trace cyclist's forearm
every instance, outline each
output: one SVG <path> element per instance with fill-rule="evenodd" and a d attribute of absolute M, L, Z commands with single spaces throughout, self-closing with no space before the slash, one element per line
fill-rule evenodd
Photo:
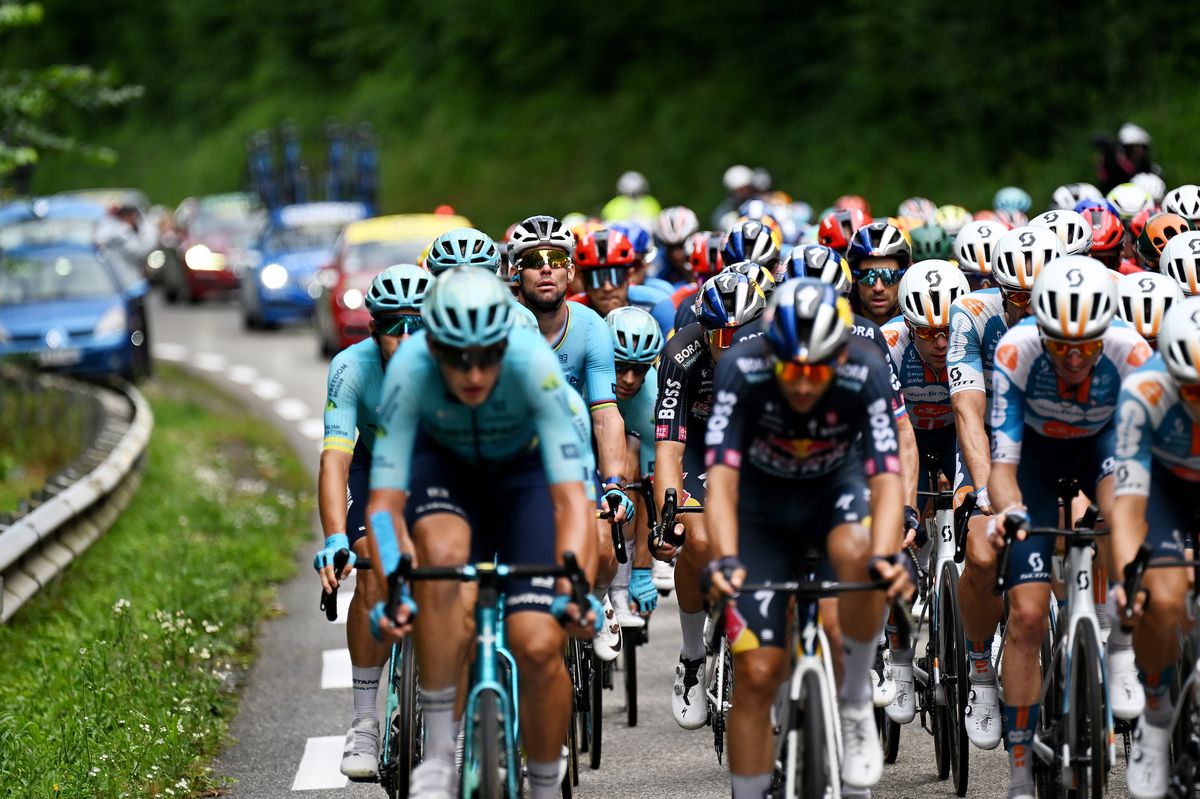
<path fill-rule="evenodd" d="M 1022 495 L 1017 480 L 1017 464 L 1007 463 L 997 463 L 992 466 L 987 486 L 994 510 L 998 512 L 1002 511 L 1009 507 L 1022 504 Z"/>
<path fill-rule="evenodd" d="M 901 419 L 897 420 L 897 430 L 901 462 L 902 490 L 905 504 L 917 507 L 918 502 L 917 495 L 919 483 L 919 452 L 914 429 L 910 418 L 907 414 Z"/>
<path fill-rule="evenodd" d="M 656 504 L 661 508 L 668 488 L 674 488 L 678 493 L 682 488 L 682 461 L 685 447 L 682 443 L 671 441 L 660 441 L 656 443 L 654 491 Z"/>
<path fill-rule="evenodd" d="M 1113 576 L 1119 579 L 1123 569 L 1134 557 L 1145 538 L 1147 530 L 1146 514 L 1148 499 L 1145 495 L 1125 494 L 1116 498 L 1113 506 L 1111 543 L 1113 560 L 1116 572 Z"/>
<path fill-rule="evenodd" d="M 318 483 L 318 498 L 319 514 L 324 535 L 328 536 L 337 533 L 346 533 L 347 503 L 347 489 L 351 459 L 350 454 L 334 450 L 325 450 L 321 453 Z"/>
<path fill-rule="evenodd" d="M 731 467 L 718 464 L 711 467 L 708 472 L 708 482 L 705 498 L 704 520 L 711 547 L 711 557 L 717 559 L 727 556 L 735 556 L 738 552 L 738 529 L 737 520 L 739 472 Z"/>
<path fill-rule="evenodd" d="M 868 480 L 872 521 L 871 532 L 872 539 L 871 550 L 872 554 L 889 556 L 900 552 L 903 540 L 903 484 L 898 474 L 876 474 Z"/>
<path fill-rule="evenodd" d="M 374 489 L 370 493 L 366 511 L 368 539 L 372 561 L 372 572 L 375 576 L 377 588 L 381 596 L 387 596 L 386 577 L 381 558 L 377 535 L 371 520 L 373 515 L 380 512 L 387 512 L 391 517 L 400 552 L 414 557 L 415 566 L 415 550 L 404 520 L 404 511 L 408 496 L 407 492 L 396 489 Z"/>
<path fill-rule="evenodd" d="M 959 443 L 962 455 L 977 490 L 987 486 L 991 467 L 990 454 L 990 447 L 984 423 L 984 415 L 986 411 L 986 394 L 981 391 L 962 391 L 951 397 Z"/>
<path fill-rule="evenodd" d="M 618 409 L 615 405 L 603 407 L 592 412 L 594 435 L 597 446 L 597 461 L 599 466 L 601 480 L 620 475 L 624 476 L 626 453 L 626 440 L 623 420 Z"/>

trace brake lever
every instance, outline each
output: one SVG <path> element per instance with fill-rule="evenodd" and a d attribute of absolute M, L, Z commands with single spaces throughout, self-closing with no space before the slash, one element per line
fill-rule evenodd
<path fill-rule="evenodd" d="M 350 551 L 344 548 L 337 551 L 334 556 L 333 565 L 337 582 L 331 592 L 327 593 L 322 588 L 320 602 L 320 610 L 324 612 L 328 621 L 333 622 L 337 620 L 338 616 L 337 602 L 336 601 L 340 584 L 340 575 L 349 559 Z"/>

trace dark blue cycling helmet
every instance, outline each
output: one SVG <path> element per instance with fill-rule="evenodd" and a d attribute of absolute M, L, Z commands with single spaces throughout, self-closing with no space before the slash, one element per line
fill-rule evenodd
<path fill-rule="evenodd" d="M 1073 209 L 1075 212 L 1080 213 L 1089 208 L 1103 208 L 1109 211 L 1115 216 L 1121 218 L 1120 214 L 1114 205 L 1107 198 L 1089 198 L 1080 199 L 1075 205 Z"/>
<path fill-rule="evenodd" d="M 735 271 L 725 271 L 708 279 L 699 290 L 695 308 L 697 319 L 703 327 L 709 330 L 738 327 L 756 319 L 765 308 L 766 300 L 763 290 L 746 275 Z"/>
<path fill-rule="evenodd" d="M 624 234 L 630 241 L 637 256 L 647 261 L 653 260 L 656 253 L 656 248 L 650 231 L 639 223 L 631 221 L 621 221 L 608 225 L 609 229 L 617 230 Z"/>
<path fill-rule="evenodd" d="M 722 252 L 724 263 L 733 264 L 745 261 L 752 261 L 764 266 L 773 271 L 779 260 L 780 254 L 775 242 L 772 230 L 757 220 L 747 220 L 739 224 L 727 235 Z"/>
<path fill-rule="evenodd" d="M 824 245 L 811 244 L 793 248 L 784 261 L 784 279 L 801 278 L 815 278 L 834 287 L 839 294 L 846 294 L 852 286 L 848 262 L 842 255 L 832 248 Z"/>
<path fill-rule="evenodd" d="M 831 286 L 815 278 L 798 278 L 786 282 L 779 287 L 772 300 L 767 317 L 766 337 L 776 357 L 782 361 L 801 363 L 817 363 L 831 359 L 839 353 L 848 341 L 853 321 L 848 301 Z"/>

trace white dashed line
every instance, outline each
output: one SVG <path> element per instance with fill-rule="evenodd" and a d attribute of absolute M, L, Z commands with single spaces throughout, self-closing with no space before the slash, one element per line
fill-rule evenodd
<path fill-rule="evenodd" d="M 353 684 L 352 679 L 352 667 L 349 650 L 344 649 L 326 650 L 322 653 L 323 663 L 321 681 L 321 689 L 328 689 L 351 688 Z"/>
<path fill-rule="evenodd" d="M 274 410 L 276 414 L 286 421 L 294 422 L 304 418 L 308 415 L 308 409 L 302 401 L 295 399 L 289 398 L 281 400 L 274 405 Z"/>
<path fill-rule="evenodd" d="M 240 385 L 246 385 L 252 383 L 258 375 L 257 370 L 253 367 L 245 365 L 235 365 L 229 368 L 227 375 L 230 381 Z"/>
<path fill-rule="evenodd" d="M 153 345 L 153 354 L 155 358 L 163 360 L 180 362 L 186 360 L 190 351 L 186 346 L 179 344 L 167 342 L 160 342 Z"/>
<path fill-rule="evenodd" d="M 334 623 L 336 625 L 345 625 L 348 618 L 350 603 L 354 595 L 354 581 L 351 579 L 343 583 L 338 592 L 337 600 L 338 616 Z"/>
<path fill-rule="evenodd" d="M 221 354 L 208 352 L 201 352 L 196 354 L 193 360 L 195 366 L 203 370 L 213 372 L 222 371 L 226 366 L 228 362 L 227 358 Z"/>
<path fill-rule="evenodd" d="M 257 396 L 265 401 L 272 402 L 281 398 L 285 391 L 284 386 L 277 381 L 270 379 L 262 379 L 254 382 L 251 387 L 252 392 Z"/>
<path fill-rule="evenodd" d="M 312 440 L 319 440 L 323 439 L 324 433 L 324 423 L 322 419 L 307 419 L 299 424 L 298 428 L 300 433 L 305 437 Z"/>
<path fill-rule="evenodd" d="M 346 787 L 348 780 L 340 771 L 340 764 L 345 740 L 343 736 L 328 736 L 307 739 L 303 756 L 296 773 L 292 787 L 292 791 L 340 789 Z"/>

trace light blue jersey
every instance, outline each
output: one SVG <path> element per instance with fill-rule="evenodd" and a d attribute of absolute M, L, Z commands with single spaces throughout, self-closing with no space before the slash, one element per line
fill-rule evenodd
<path fill-rule="evenodd" d="M 567 321 L 552 346 L 562 371 L 570 385 L 582 394 L 593 411 L 604 406 L 616 404 L 614 354 L 610 331 L 600 316 L 593 310 L 575 302 L 567 302 Z"/>
<path fill-rule="evenodd" d="M 590 420 L 582 403 L 568 388 L 552 352 L 537 332 L 519 327 L 511 331 L 497 382 L 485 402 L 474 408 L 459 403 L 445 387 L 439 367 L 428 347 L 424 330 L 405 341 L 389 362 L 384 381 L 371 469 L 371 488 L 409 490 L 411 461 L 418 426 L 440 446 L 469 464 L 493 467 L 538 449 L 549 484 L 592 480 L 592 470 L 589 450 Z M 611 342 L 604 328 L 605 342 L 609 344 L 611 365 Z"/>
<path fill-rule="evenodd" d="M 355 453 L 356 431 L 362 443 L 361 451 L 369 453 L 373 444 L 378 423 L 377 410 L 380 400 L 383 381 L 383 369 L 381 355 L 375 340 L 368 338 L 338 353 L 332 360 L 329 370 L 326 405 L 324 411 L 324 431 L 323 450 L 334 450 L 349 453 Z"/>
<path fill-rule="evenodd" d="M 638 436 L 639 442 L 639 458 L 640 472 L 643 477 L 652 475 L 654 471 L 655 443 L 655 419 L 654 415 L 658 381 L 656 369 L 652 368 L 647 373 L 641 389 L 628 400 L 617 400 L 617 405 L 624 422 L 626 434 Z"/>
<path fill-rule="evenodd" d="M 1178 385 L 1167 370 L 1161 354 L 1155 356 L 1123 380 L 1117 406 L 1116 494 L 1150 495 L 1152 466 L 1156 463 L 1184 481 L 1200 484 L 1200 424 L 1190 416 L 1179 395 Z"/>

